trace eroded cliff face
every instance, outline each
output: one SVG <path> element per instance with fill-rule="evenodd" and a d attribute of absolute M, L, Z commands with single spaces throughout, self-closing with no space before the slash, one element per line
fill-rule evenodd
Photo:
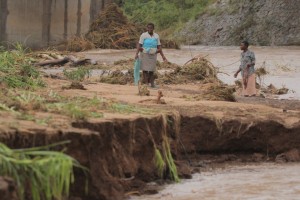
<path fill-rule="evenodd" d="M 215 45 L 239 45 L 241 40 L 248 40 L 255 45 L 300 45 L 300 11 L 300 1 L 280 0 L 259 0 L 255 1 L 251 0 L 219 0 L 214 4 L 203 14 L 198 17 L 195 21 L 188 23 L 185 27 L 177 36 L 182 39 L 185 43 L 192 44 Z"/>
<path fill-rule="evenodd" d="M 65 146 L 69 149 L 65 152 L 78 160 L 81 164 L 89 169 L 87 177 L 81 170 L 75 170 L 75 183 L 71 189 L 70 199 L 95 200 L 120 200 L 124 199 L 124 194 L 129 191 L 140 191 L 145 187 L 146 182 L 153 181 L 159 178 L 159 174 L 155 162 L 155 149 L 162 151 L 162 142 L 167 139 L 171 146 L 174 158 L 176 155 L 177 143 L 179 131 L 180 119 L 177 113 L 166 115 L 160 115 L 153 117 L 139 117 L 135 119 L 119 119 L 103 121 L 83 121 L 73 122 L 72 125 L 64 130 L 46 130 L 42 127 L 24 131 L 4 129 L 0 127 L 0 141 L 13 148 L 18 148 L 36 146 L 41 146 L 59 141 L 63 141 L 67 140 L 71 141 L 70 145 Z M 9 193 L 8 188 L 3 186 L 3 193 L 9 197 L 14 194 Z M 87 194 L 85 189 L 86 177 L 89 181 Z M 0 176 L 0 194 L 2 194 L 2 181 Z"/>
<path fill-rule="evenodd" d="M 0 123 L 0 141 L 12 148 L 22 148 L 47 145 L 61 141 L 69 140 L 70 144 L 66 145 L 68 154 L 78 160 L 81 164 L 89 169 L 87 177 L 79 170 L 75 170 L 75 184 L 71 187 L 70 199 L 93 200 L 120 200 L 125 199 L 126 194 L 133 192 L 143 192 L 147 183 L 160 179 L 158 170 L 155 163 L 156 148 L 163 153 L 164 141 L 168 141 L 180 178 L 190 177 L 191 167 L 183 164 L 190 158 L 197 157 L 207 154 L 220 155 L 223 160 L 222 154 L 231 154 L 244 155 L 250 159 L 256 153 L 267 156 L 269 161 L 274 160 L 277 154 L 286 155 L 281 153 L 294 149 L 294 161 L 299 161 L 300 137 L 300 129 L 299 112 L 295 110 L 284 112 L 277 109 L 259 106 L 255 107 L 248 105 L 247 109 L 228 102 L 227 106 L 211 106 L 177 107 L 175 112 L 144 117 L 103 119 L 84 121 L 76 121 L 65 124 L 63 129 L 54 127 L 34 126 L 25 121 L 17 127 L 11 125 L 14 123 Z M 1 187 L 2 181 L 0 177 L 0 194 L 5 194 L 9 199 L 15 190 L 8 190 L 9 184 L 4 180 L 5 187 Z M 85 192 L 85 183 L 88 177 L 88 193 Z"/>

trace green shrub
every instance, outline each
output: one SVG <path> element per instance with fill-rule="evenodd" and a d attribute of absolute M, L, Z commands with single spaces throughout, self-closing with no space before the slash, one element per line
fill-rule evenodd
<path fill-rule="evenodd" d="M 64 76 L 66 76 L 69 80 L 76 81 L 83 81 L 85 77 L 89 75 L 90 73 L 90 69 L 83 66 L 79 67 L 78 69 L 74 70 L 68 71 L 65 69 L 63 70 Z"/>
<path fill-rule="evenodd" d="M 185 23 L 196 18 L 200 13 L 204 12 L 208 5 L 212 4 L 216 0 L 132 0 L 128 1 L 124 1 L 123 8 L 125 12 L 129 17 L 132 21 L 138 22 L 145 25 L 150 22 L 153 22 L 156 26 L 157 31 L 163 31 L 168 36 L 173 35 L 171 34 L 180 29 L 183 25 Z"/>

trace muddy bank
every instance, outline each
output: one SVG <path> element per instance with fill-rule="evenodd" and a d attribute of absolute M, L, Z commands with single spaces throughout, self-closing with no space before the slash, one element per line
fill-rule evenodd
<path fill-rule="evenodd" d="M 297 148 L 300 149 L 300 124 L 299 122 L 289 127 L 275 118 L 268 120 L 264 120 L 252 118 L 244 119 L 245 115 L 243 113 L 239 118 L 225 119 L 206 116 L 201 115 L 192 117 L 190 116 L 183 116 L 181 120 L 181 132 L 180 136 L 187 152 L 200 154 L 207 153 L 215 153 L 219 154 L 230 153 L 261 153 L 275 156 L 276 154 L 287 151 L 293 148 Z"/>
<path fill-rule="evenodd" d="M 67 147 L 67 153 L 78 160 L 84 166 L 89 167 L 89 192 L 85 196 L 85 176 L 81 172 L 75 171 L 76 181 L 71 190 L 71 199 L 75 197 L 79 197 L 86 200 L 101 199 L 114 200 L 123 199 L 125 193 L 131 190 L 142 190 L 146 182 L 155 180 L 159 178 L 154 161 L 155 151 L 155 147 L 160 149 L 164 137 L 167 137 L 170 143 L 176 152 L 176 146 L 178 131 L 178 121 L 177 115 L 158 115 L 160 116 L 149 118 L 137 118 L 133 120 L 121 119 L 117 120 L 86 122 L 73 122 L 72 127 L 62 130 L 47 130 L 44 128 L 37 128 L 24 130 L 18 129 L 1 129 L 5 127 L 0 127 L 0 141 L 8 145 L 13 148 L 18 148 L 38 146 L 54 143 L 58 141 L 69 140 L 72 142 Z"/>
<path fill-rule="evenodd" d="M 83 200 L 103 199 L 112 200 L 122 199 L 131 192 L 143 193 L 148 191 L 145 187 L 147 182 L 159 180 L 160 178 L 154 162 L 156 148 L 161 150 L 164 137 L 167 137 L 171 145 L 171 150 L 181 177 L 188 177 L 192 170 L 185 165 L 186 156 L 198 155 L 209 154 L 219 155 L 224 154 L 242 154 L 249 157 L 256 153 L 269 156 L 272 161 L 277 154 L 287 151 L 293 148 L 300 149 L 300 129 L 299 112 L 282 113 L 279 109 L 268 108 L 269 110 L 260 111 L 258 106 L 254 107 L 248 106 L 245 110 L 242 105 L 238 110 L 236 104 L 227 103 L 229 108 L 224 110 L 224 102 L 206 107 L 198 105 L 198 107 L 175 107 L 166 108 L 162 110 L 178 110 L 171 113 L 148 117 L 138 117 L 127 119 L 115 119 L 80 121 L 71 123 L 68 127 L 60 129 L 51 129 L 43 127 L 37 128 L 9 128 L 1 124 L 0 129 L 0 141 L 14 148 L 38 146 L 65 140 L 71 140 L 67 153 L 78 160 L 81 164 L 89 168 L 89 192 L 85 195 L 84 186 L 85 175 L 80 172 L 76 171 L 76 181 L 71 190 L 71 199 L 77 197 Z M 228 156 L 222 161 L 231 160 Z M 230 105 L 236 109 L 231 111 Z"/>
<path fill-rule="evenodd" d="M 13 180 L 7 177 L 0 177 L 0 194 L 1 200 L 18 200 L 17 196 L 16 195 L 16 185 Z"/>

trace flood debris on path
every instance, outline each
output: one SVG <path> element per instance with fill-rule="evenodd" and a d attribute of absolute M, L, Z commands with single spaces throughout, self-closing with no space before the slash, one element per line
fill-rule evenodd
<path fill-rule="evenodd" d="M 135 48 L 141 33 L 145 32 L 145 25 L 143 25 L 131 22 L 119 7 L 115 4 L 108 4 L 104 9 L 100 11 L 96 19 L 92 23 L 88 32 L 85 36 L 75 37 L 71 38 L 63 43 L 56 46 L 57 49 L 62 50 L 74 51 L 76 52 L 83 51 L 95 48 L 108 49 L 133 49 Z M 161 41 L 163 48 L 173 48 L 178 49 L 179 45 L 174 41 L 165 39 L 161 39 Z"/>

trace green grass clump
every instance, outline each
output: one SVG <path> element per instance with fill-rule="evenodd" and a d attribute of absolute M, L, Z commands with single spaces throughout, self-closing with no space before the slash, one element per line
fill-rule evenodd
<path fill-rule="evenodd" d="M 41 80 L 39 71 L 34 67 L 32 63 L 33 59 L 25 54 L 25 50 L 19 45 L 17 45 L 16 50 L 10 51 L 6 51 L 0 48 L 0 84 L 3 84 L 13 88 L 34 89 L 38 87 L 42 87 L 46 84 Z"/>
<path fill-rule="evenodd" d="M 0 175 L 12 177 L 17 183 L 18 196 L 21 200 L 25 199 L 26 194 L 31 196 L 31 200 L 50 200 L 54 199 L 61 200 L 69 195 L 70 186 L 74 181 L 73 167 L 84 169 L 75 159 L 61 152 L 49 151 L 47 147 L 42 147 L 14 150 L 9 148 L 1 142 L 0 144 Z M 52 146 L 58 146 L 57 145 L 50 145 Z M 65 142 L 61 144 L 67 143 Z"/>
<path fill-rule="evenodd" d="M 110 110 L 115 111 L 113 112 L 124 113 L 134 113 L 145 114 L 149 114 L 153 113 L 153 111 L 149 109 L 139 107 L 132 105 L 121 103 L 113 103 L 109 105 Z"/>
<path fill-rule="evenodd" d="M 171 179 L 175 181 L 175 182 L 179 182 L 180 180 L 178 176 L 177 168 L 174 162 L 171 152 L 170 145 L 167 138 L 165 138 L 164 140 L 163 147 L 164 151 L 165 149 L 165 157 L 167 165 L 169 169 L 169 172 Z"/>
<path fill-rule="evenodd" d="M 165 163 L 163 158 L 159 150 L 157 149 L 155 149 L 155 164 L 156 166 L 160 177 L 163 177 L 163 174 L 165 170 Z"/>
<path fill-rule="evenodd" d="M 48 124 L 51 120 L 51 118 L 48 118 L 41 120 L 32 113 L 32 111 L 39 112 L 45 112 L 63 115 L 67 116 L 75 120 L 86 120 L 89 118 L 100 118 L 104 117 L 103 112 L 119 113 L 126 114 L 136 113 L 141 114 L 153 114 L 154 110 L 137 106 L 114 101 L 105 99 L 95 96 L 93 98 L 79 97 L 68 97 L 60 95 L 52 91 L 42 92 L 38 93 L 24 90 L 8 90 L 0 90 L 0 112 L 2 111 L 9 112 L 13 114 L 19 119 L 25 120 L 34 121 L 40 124 Z"/>
<path fill-rule="evenodd" d="M 63 70 L 64 76 L 70 80 L 75 81 L 83 81 L 88 75 L 89 77 L 90 71 L 90 69 L 83 66 L 81 66 L 75 70 L 68 71 L 65 69 Z"/>
<path fill-rule="evenodd" d="M 163 138 L 162 150 L 162 154 L 159 149 L 155 148 L 155 164 L 158 171 L 159 176 L 162 177 L 163 177 L 164 173 L 168 172 L 168 174 L 173 181 L 178 182 L 180 181 L 175 163 L 173 157 L 171 153 L 170 145 L 167 137 L 165 135 Z"/>

